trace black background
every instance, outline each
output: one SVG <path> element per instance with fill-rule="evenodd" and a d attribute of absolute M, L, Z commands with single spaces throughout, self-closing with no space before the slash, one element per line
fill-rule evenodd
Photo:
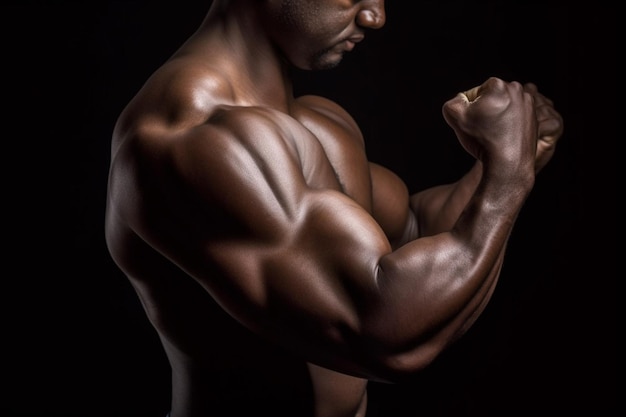
<path fill-rule="evenodd" d="M 509 80 L 534 81 L 565 117 L 565 133 L 550 165 L 542 172 L 513 233 L 498 289 L 483 316 L 462 340 L 411 383 L 399 385 L 371 384 L 371 417 L 437 416 L 617 416 L 616 381 L 616 197 L 615 97 L 623 94 L 615 73 L 615 8 L 594 1 L 573 6 L 568 2 L 388 1 L 386 27 L 369 35 L 336 70 L 318 74 L 296 73 L 296 91 L 327 95 L 346 107 L 361 125 L 371 159 L 395 170 L 413 190 L 456 179 L 471 164 L 440 115 L 443 101 L 493 75 Z M 155 333 L 151 329 L 130 286 L 110 259 L 103 240 L 103 217 L 111 132 L 117 114 L 148 77 L 200 23 L 210 2 L 184 0 L 165 4 L 146 1 L 12 1 L 2 3 L 3 128 L 3 207 L 5 230 L 3 285 L 3 393 L 0 414 L 10 416 L 164 416 L 169 406 L 169 369 Z"/>

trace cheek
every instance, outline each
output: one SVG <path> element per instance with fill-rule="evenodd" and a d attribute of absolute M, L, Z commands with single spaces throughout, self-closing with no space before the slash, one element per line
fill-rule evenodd
<path fill-rule="evenodd" d="M 303 41 L 322 42 L 332 39 L 335 28 L 342 29 L 341 25 L 339 21 L 342 15 L 341 11 L 336 10 L 332 12 L 327 7 L 323 7 L 321 0 L 295 0 L 291 1 L 284 1 L 279 12 L 279 21 L 285 32 L 293 37 L 300 37 Z"/>
<path fill-rule="evenodd" d="M 283 1 L 272 26 L 274 40 L 286 56 L 296 66 L 309 65 L 320 56 L 336 47 L 346 29 L 350 24 L 349 10 L 326 7 L 323 7 L 323 0 L 295 0 L 291 1 Z"/>

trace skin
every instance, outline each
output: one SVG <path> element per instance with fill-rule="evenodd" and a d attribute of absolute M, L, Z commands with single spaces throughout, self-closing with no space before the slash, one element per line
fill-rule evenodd
<path fill-rule="evenodd" d="M 345 109 L 322 97 L 294 97 L 287 71 L 290 65 L 313 70 L 332 68 L 370 31 L 385 24 L 384 2 L 380 0 L 215 0 L 201 26 L 161 68 L 157 69 L 120 115 L 113 134 L 106 218 L 106 239 L 112 257 L 132 283 L 164 347 L 172 369 L 171 417 L 236 416 L 251 406 L 258 415 L 328 417 L 365 416 L 367 380 L 398 382 L 429 365 L 438 355 L 470 328 L 487 304 L 496 286 L 508 239 L 517 216 L 534 185 L 536 174 L 549 162 L 564 126 L 560 115 L 534 85 L 489 78 L 482 84 L 445 102 L 442 114 L 476 164 L 459 181 L 410 194 L 402 181 L 387 168 L 368 162 L 362 133 Z"/>

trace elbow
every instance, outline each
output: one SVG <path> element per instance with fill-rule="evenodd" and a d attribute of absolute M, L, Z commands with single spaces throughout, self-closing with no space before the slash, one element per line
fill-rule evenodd
<path fill-rule="evenodd" d="M 368 349 L 366 356 L 366 361 L 370 370 L 368 379 L 380 382 L 391 383 L 400 383 L 410 379 L 433 363 L 445 349 L 447 345 L 435 340 L 430 340 L 408 349 L 392 349 L 388 348 L 380 349 Z"/>

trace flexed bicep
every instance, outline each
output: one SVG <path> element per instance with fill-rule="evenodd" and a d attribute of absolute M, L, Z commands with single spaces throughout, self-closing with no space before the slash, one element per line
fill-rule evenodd
<path fill-rule="evenodd" d="M 369 163 L 372 188 L 372 214 L 375 219 L 380 225 L 384 231 L 393 247 L 396 248 L 418 237 L 418 227 L 417 220 L 414 214 L 410 209 L 409 193 L 406 184 L 394 173 L 390 170 L 376 163 Z"/>

